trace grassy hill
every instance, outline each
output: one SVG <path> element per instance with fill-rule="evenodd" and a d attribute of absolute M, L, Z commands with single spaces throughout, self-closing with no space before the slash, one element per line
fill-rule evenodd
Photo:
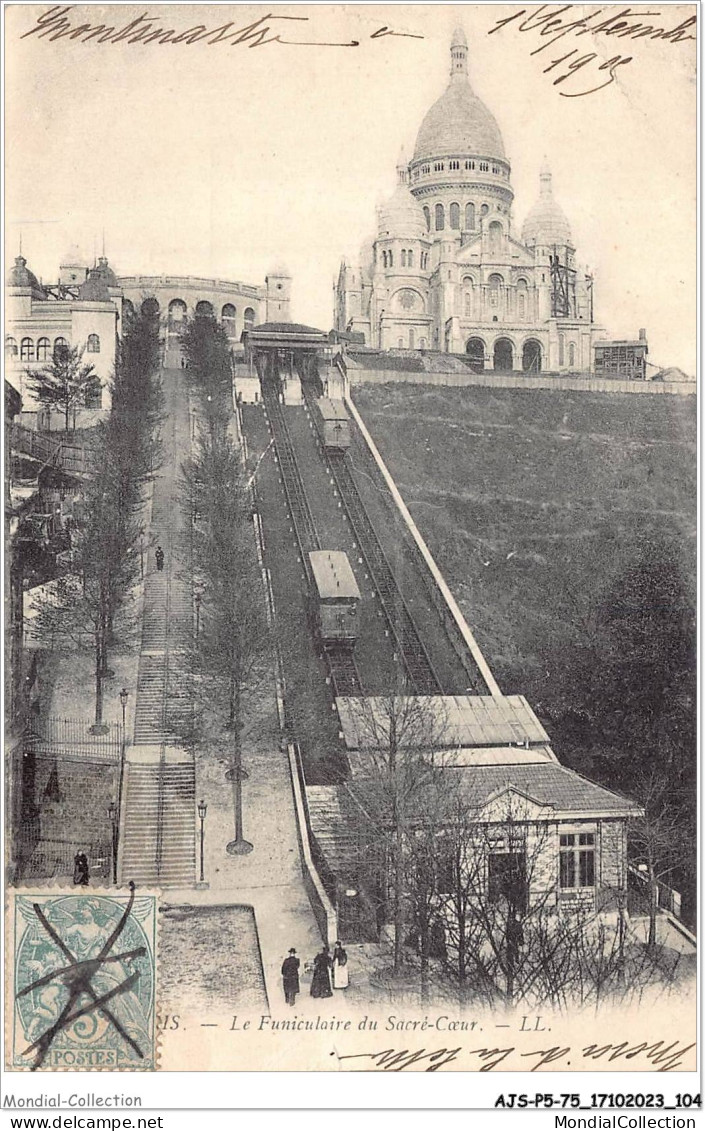
<path fill-rule="evenodd" d="M 525 694 L 546 724 L 562 761 L 632 793 L 634 776 L 658 757 L 668 765 L 679 806 L 689 811 L 694 800 L 694 670 L 696 562 L 696 398 L 388 384 L 355 388 L 353 396 L 400 490 L 459 603 L 504 692 Z"/>

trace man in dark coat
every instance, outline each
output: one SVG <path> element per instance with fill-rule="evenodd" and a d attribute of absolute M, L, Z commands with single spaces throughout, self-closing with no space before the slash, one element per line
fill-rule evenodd
<path fill-rule="evenodd" d="M 80 852 L 75 855 L 74 864 L 74 874 L 73 881 L 75 885 L 86 886 L 89 884 L 89 866 L 87 857 L 84 852 Z"/>
<path fill-rule="evenodd" d="M 300 990 L 299 981 L 299 972 L 300 962 L 296 955 L 295 948 L 290 948 L 288 957 L 284 960 L 281 970 L 285 998 L 287 1005 L 294 1006 L 296 997 Z"/>
<path fill-rule="evenodd" d="M 156 547 L 155 555 L 157 568 L 158 572 L 163 570 L 164 560 L 164 552 L 160 545 Z"/>

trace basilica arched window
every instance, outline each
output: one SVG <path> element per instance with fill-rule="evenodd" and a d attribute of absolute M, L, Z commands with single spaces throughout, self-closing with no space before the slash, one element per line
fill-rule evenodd
<path fill-rule="evenodd" d="M 492 252 L 500 251 L 502 239 L 502 225 L 497 221 L 492 221 L 489 226 L 490 248 Z"/>
<path fill-rule="evenodd" d="M 502 276 L 498 274 L 492 274 L 489 278 L 489 297 L 490 305 L 497 308 L 500 304 L 500 293 L 503 282 Z"/>
<path fill-rule="evenodd" d="M 16 339 L 11 336 L 6 336 L 5 341 L 5 353 L 6 357 L 13 358 L 18 356 L 18 345 Z"/>
<path fill-rule="evenodd" d="M 451 229 L 460 229 L 460 209 L 459 204 L 455 203 L 450 204 L 449 220 Z"/>
<path fill-rule="evenodd" d="M 474 203 L 470 202 L 466 204 L 465 213 L 465 226 L 466 230 L 473 230 L 475 227 L 475 207 Z"/>
<path fill-rule="evenodd" d="M 393 254 L 392 250 L 388 250 L 388 266 L 391 267 L 393 266 Z"/>
<path fill-rule="evenodd" d="M 406 258 L 407 254 L 405 249 L 402 249 L 401 254 L 401 266 L 406 266 Z"/>
<path fill-rule="evenodd" d="M 53 355 L 55 359 L 59 360 L 67 355 L 69 351 L 69 345 L 66 339 L 60 336 L 56 338 L 54 342 Z"/>
<path fill-rule="evenodd" d="M 568 356 L 568 363 L 571 368 L 575 367 L 576 363 L 576 347 L 574 342 L 569 343 Z"/>
<path fill-rule="evenodd" d="M 427 345 L 425 337 L 421 337 L 419 341 L 419 349 L 424 350 L 422 349 L 426 349 L 426 345 Z"/>
<path fill-rule="evenodd" d="M 244 312 L 244 330 L 247 331 L 251 329 L 254 325 L 256 320 L 255 312 L 253 308 L 247 307 Z"/>
<path fill-rule="evenodd" d="M 463 311 L 464 317 L 468 318 L 472 317 L 473 305 L 473 287 L 472 280 L 466 279 L 464 282 L 465 289 L 463 297 Z"/>
<path fill-rule="evenodd" d="M 409 349 L 415 349 L 415 335 L 414 328 L 410 326 L 409 333 Z"/>
<path fill-rule="evenodd" d="M 100 353 L 100 339 L 98 334 L 88 334 L 86 349 L 88 353 Z"/>
<path fill-rule="evenodd" d="M 21 340 L 20 351 L 20 357 L 22 361 L 33 361 L 35 356 L 33 339 L 26 337 Z"/>
<path fill-rule="evenodd" d="M 559 348 L 559 365 L 563 365 L 565 361 L 565 338 L 564 334 L 559 334 L 558 342 Z"/>
<path fill-rule="evenodd" d="M 516 288 L 517 319 L 521 320 L 525 320 L 527 316 L 528 306 L 528 302 L 527 283 L 525 279 L 521 278 L 517 280 Z"/>
<path fill-rule="evenodd" d="M 445 216 L 443 204 L 439 203 L 435 207 L 435 227 L 436 231 L 444 230 L 445 225 Z"/>
<path fill-rule="evenodd" d="M 413 250 L 409 249 L 407 253 L 407 265 L 412 268 L 414 264 L 413 259 Z"/>
<path fill-rule="evenodd" d="M 423 209 L 424 215 L 426 222 L 427 231 L 430 231 L 431 225 L 431 215 L 430 210 L 428 206 L 424 206 Z"/>

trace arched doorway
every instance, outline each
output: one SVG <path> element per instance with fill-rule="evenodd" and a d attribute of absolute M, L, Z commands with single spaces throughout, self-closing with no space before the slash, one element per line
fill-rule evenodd
<path fill-rule="evenodd" d="M 134 305 L 131 300 L 127 299 L 123 299 L 123 318 L 126 319 L 134 318 L 135 310 Z"/>
<path fill-rule="evenodd" d="M 473 371 L 478 372 L 483 371 L 485 363 L 485 345 L 483 340 L 476 337 L 471 337 L 466 344 L 466 353 L 470 362 L 470 365 Z"/>
<path fill-rule="evenodd" d="M 246 331 L 252 328 L 256 320 L 255 312 L 253 308 L 247 307 L 244 312 L 244 330 Z"/>
<path fill-rule="evenodd" d="M 523 343 L 522 356 L 522 370 L 525 372 L 541 372 L 541 347 L 539 342 L 534 339 L 528 339 Z"/>
<path fill-rule="evenodd" d="M 495 371 L 508 372 L 513 370 L 513 347 L 511 341 L 505 338 L 498 338 L 494 344 L 493 357 L 493 367 Z"/>
<path fill-rule="evenodd" d="M 158 317 L 160 312 L 160 308 L 158 300 L 154 297 L 149 297 L 142 302 L 141 309 L 142 314 L 148 317 Z"/>
<path fill-rule="evenodd" d="M 236 308 L 232 303 L 227 303 L 222 306 L 221 316 L 224 328 L 229 338 L 236 338 Z"/>
<path fill-rule="evenodd" d="M 205 300 L 201 300 L 196 304 L 195 311 L 195 315 L 198 317 L 214 317 L 214 309 L 211 303 Z"/>
<path fill-rule="evenodd" d="M 185 301 L 180 299 L 174 299 L 169 303 L 168 312 L 169 323 L 175 323 L 185 321 L 187 314 L 187 307 Z"/>

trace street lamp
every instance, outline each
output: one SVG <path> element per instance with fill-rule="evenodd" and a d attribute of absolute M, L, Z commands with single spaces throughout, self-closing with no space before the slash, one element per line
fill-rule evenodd
<path fill-rule="evenodd" d="M 195 594 L 194 599 L 196 614 L 196 638 L 198 641 L 200 630 L 200 623 L 201 597 L 201 593 L 197 591 Z"/>
<path fill-rule="evenodd" d="M 122 709 L 122 718 L 123 744 L 125 740 L 126 720 L 126 706 L 128 701 L 129 693 L 127 689 L 123 687 L 119 693 L 119 697 Z"/>
<path fill-rule="evenodd" d="M 200 882 L 204 883 L 204 824 L 207 812 L 207 804 L 202 799 L 197 806 L 198 815 L 200 820 Z"/>
<path fill-rule="evenodd" d="M 112 826 L 112 878 L 113 884 L 117 885 L 117 866 L 118 844 L 118 835 L 119 813 L 118 807 L 114 801 L 110 801 L 107 807 L 107 815 L 111 822 Z"/>

